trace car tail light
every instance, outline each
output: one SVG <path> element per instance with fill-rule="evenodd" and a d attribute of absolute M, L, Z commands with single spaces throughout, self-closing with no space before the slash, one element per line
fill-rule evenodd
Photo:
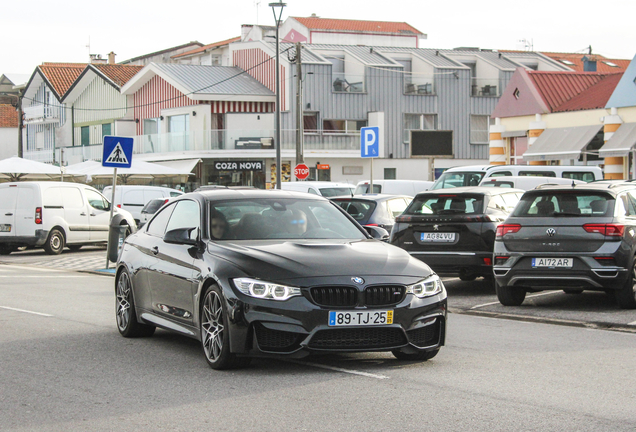
<path fill-rule="evenodd" d="M 35 223 L 38 224 L 42 224 L 42 207 L 36 207 L 35 212 Z"/>
<path fill-rule="evenodd" d="M 492 266 L 492 258 L 488 257 L 484 257 L 483 259 L 484 263 L 484 265 L 488 266 Z"/>
<path fill-rule="evenodd" d="M 368 223 L 370 224 L 366 224 L 363 226 L 379 226 L 378 224 L 372 223 Z"/>
<path fill-rule="evenodd" d="M 497 228 L 496 232 L 496 236 L 497 238 L 501 238 L 505 235 L 509 233 L 514 233 L 518 232 L 521 228 L 521 225 L 517 224 L 500 224 Z"/>
<path fill-rule="evenodd" d="M 599 233 L 608 236 L 620 237 L 624 235 L 625 226 L 618 224 L 584 224 L 583 227 L 584 230 L 589 233 Z"/>
<path fill-rule="evenodd" d="M 121 208 L 121 204 L 117 204 L 117 208 Z"/>
<path fill-rule="evenodd" d="M 495 265 L 502 265 L 506 263 L 510 257 L 508 256 L 495 256 Z"/>
<path fill-rule="evenodd" d="M 169 200 L 170 199 L 165 199 L 163 203 L 164 204 L 166 204 Z"/>
<path fill-rule="evenodd" d="M 412 221 L 412 217 L 410 216 L 401 215 L 396 217 L 395 220 L 396 223 L 409 223 Z"/>

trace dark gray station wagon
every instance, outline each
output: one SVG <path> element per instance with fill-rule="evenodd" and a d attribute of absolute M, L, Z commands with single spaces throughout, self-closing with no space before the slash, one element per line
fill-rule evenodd
<path fill-rule="evenodd" d="M 527 292 L 562 289 L 569 293 L 579 293 L 585 290 L 604 291 L 614 296 L 621 308 L 636 308 L 635 284 L 636 276 L 636 186 L 620 184 L 588 184 L 565 187 L 547 186 L 526 192 L 510 217 L 498 227 L 494 250 L 494 271 L 497 295 L 502 304 L 508 306 L 521 305 Z"/>

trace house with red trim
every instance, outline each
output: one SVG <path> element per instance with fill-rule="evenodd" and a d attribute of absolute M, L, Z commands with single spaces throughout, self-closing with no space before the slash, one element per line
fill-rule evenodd
<path fill-rule="evenodd" d="M 545 72 L 528 70 L 520 68 L 515 71 L 492 114 L 495 124 L 490 127 L 490 164 L 557 164 L 568 165 L 593 164 L 603 167 L 606 178 L 628 178 L 633 172 L 633 151 L 636 144 L 636 90 L 634 83 L 636 76 L 636 57 L 623 72 Z"/>

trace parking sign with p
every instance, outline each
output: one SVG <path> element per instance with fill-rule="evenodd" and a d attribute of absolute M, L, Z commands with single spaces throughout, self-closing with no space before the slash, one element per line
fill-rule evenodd
<path fill-rule="evenodd" d="M 369 158 L 379 157 L 379 140 L 380 136 L 379 131 L 379 127 L 365 127 L 361 128 L 361 157 L 365 158 Z"/>

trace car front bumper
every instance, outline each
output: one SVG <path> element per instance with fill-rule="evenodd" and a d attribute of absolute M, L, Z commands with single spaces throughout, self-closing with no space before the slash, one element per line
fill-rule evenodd
<path fill-rule="evenodd" d="M 436 350 L 445 344 L 447 303 L 446 293 L 443 289 L 440 294 L 421 299 L 411 294 L 406 294 L 403 300 L 396 304 L 384 306 L 362 307 L 339 307 L 319 306 L 303 295 L 282 302 L 252 298 L 241 295 L 237 296 L 236 301 L 229 299 L 228 306 L 230 321 L 231 348 L 234 353 L 254 356 L 282 355 L 299 359 L 311 353 L 360 352 L 400 350 L 407 353 Z M 384 325 L 354 326 L 329 326 L 329 311 L 386 311 L 393 310 L 393 323 Z"/>

